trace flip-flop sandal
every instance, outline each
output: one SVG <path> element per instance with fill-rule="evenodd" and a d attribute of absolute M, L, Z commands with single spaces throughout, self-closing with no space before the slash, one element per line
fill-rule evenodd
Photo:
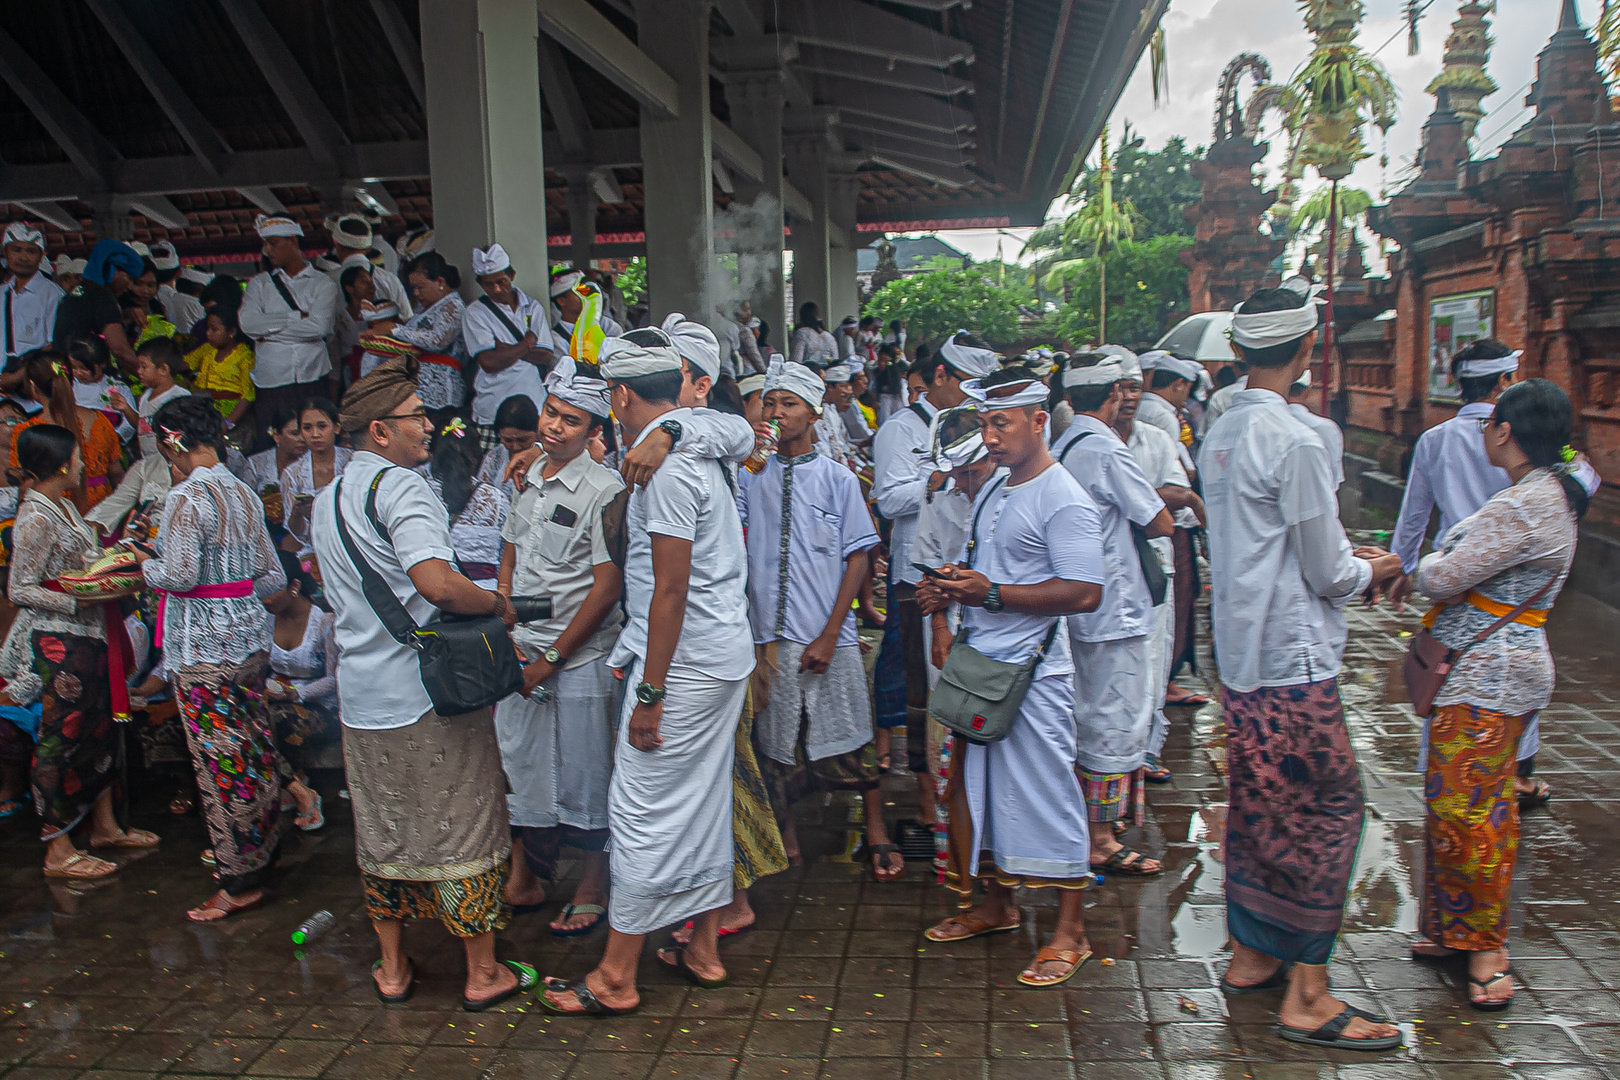
<path fill-rule="evenodd" d="M 1173 778 L 1173 773 L 1162 765 L 1156 757 L 1150 755 L 1147 759 L 1144 774 L 1144 778 L 1147 783 L 1164 784 L 1171 782 Z"/>
<path fill-rule="evenodd" d="M 374 989 L 378 998 L 382 1003 L 391 1005 L 408 1002 L 413 997 L 416 986 L 416 970 L 413 961 L 407 956 L 408 982 L 406 989 L 400 993 L 392 995 L 384 993 L 375 977 L 382 965 L 382 960 L 375 961 L 371 969 Z"/>
<path fill-rule="evenodd" d="M 873 857 L 872 872 L 874 879 L 880 883 L 891 883 L 900 879 L 904 876 L 905 869 L 903 856 L 899 867 L 895 868 L 890 865 L 888 855 L 899 853 L 899 847 L 894 843 L 867 846 L 868 854 Z M 881 870 L 877 860 L 882 859 Z"/>
<path fill-rule="evenodd" d="M 686 961 L 684 947 L 673 947 L 658 950 L 654 956 L 662 966 L 677 971 L 692 984 L 703 989 L 719 989 L 729 985 L 729 973 L 717 979 L 707 979 L 695 972 Z M 668 953 L 674 953 L 674 961 L 665 958 Z"/>
<path fill-rule="evenodd" d="M 18 813 L 24 805 L 21 799 L 14 798 L 0 801 L 0 820 L 11 817 Z"/>
<path fill-rule="evenodd" d="M 1535 780 L 1533 790 L 1517 796 L 1519 810 L 1525 810 L 1547 805 L 1552 799 L 1552 790 L 1545 780 Z"/>
<path fill-rule="evenodd" d="M 1271 976 L 1261 982 L 1245 986 L 1232 983 L 1223 975 L 1219 982 L 1219 987 L 1223 994 L 1232 997 L 1268 993 L 1286 989 L 1292 964 L 1284 961 Z"/>
<path fill-rule="evenodd" d="M 1174 699 L 1167 698 L 1164 703 L 1166 706 L 1183 707 L 1195 707 L 1209 704 L 1210 699 L 1207 695 L 1200 693 L 1189 693 L 1180 698 Z"/>
<path fill-rule="evenodd" d="M 222 889 L 198 908 L 187 910 L 187 918 L 191 921 L 199 923 L 209 923 L 218 922 L 235 915 L 250 912 L 261 907 L 263 903 L 263 896 L 243 904 L 233 904 Z M 208 911 L 211 910 L 224 912 L 219 918 L 210 919 L 193 916 L 192 911 Z"/>
<path fill-rule="evenodd" d="M 198 795 L 193 791 L 189 793 L 182 792 L 175 795 L 171 800 L 168 806 L 169 812 L 176 816 L 186 816 L 196 812 Z"/>
<path fill-rule="evenodd" d="M 44 866 L 43 873 L 46 878 L 76 880 L 92 880 L 107 877 L 116 872 L 119 868 L 117 864 L 91 856 L 76 850 L 73 854 L 56 867 Z M 71 868 L 84 866 L 88 872 L 73 872 Z M 96 870 L 94 864 L 100 864 L 104 869 Z"/>
<path fill-rule="evenodd" d="M 1485 1000 L 1477 1001 L 1470 995 L 1469 1002 L 1470 1006 L 1477 1011 L 1486 1012 L 1502 1012 L 1511 1006 L 1517 994 L 1517 987 L 1514 994 L 1505 999 L 1498 1001 Z M 1482 990 L 1488 992 L 1490 986 L 1497 982 L 1514 974 L 1511 967 L 1493 975 L 1489 978 L 1482 981 L 1469 977 L 1468 982 L 1471 987 L 1476 986 Z"/>
<path fill-rule="evenodd" d="M 324 816 L 323 797 L 316 792 L 314 807 L 310 821 L 305 824 L 296 826 L 301 832 L 313 832 L 322 829 L 326 823 Z"/>
<path fill-rule="evenodd" d="M 560 915 L 561 920 L 566 920 L 576 914 L 583 915 L 595 915 L 597 919 L 586 926 L 564 929 L 551 928 L 551 935 L 558 938 L 568 938 L 588 935 L 597 929 L 605 919 L 608 910 L 605 906 L 590 904 L 570 904 L 564 906 Z"/>
<path fill-rule="evenodd" d="M 1346 1049 L 1370 1052 L 1380 1052 L 1398 1048 L 1402 1043 L 1402 1034 L 1377 1038 L 1347 1038 L 1342 1034 L 1352 1019 L 1359 1017 L 1372 1023 L 1389 1023 L 1388 1018 L 1366 1012 L 1348 1003 L 1342 1012 L 1315 1030 L 1298 1028 L 1278 1023 L 1276 1027 L 1277 1034 L 1286 1041 L 1333 1049 Z"/>
<path fill-rule="evenodd" d="M 463 997 L 462 1008 L 468 1013 L 481 1013 L 528 990 L 532 990 L 541 981 L 536 968 L 521 962 L 508 960 L 499 962 L 512 970 L 517 977 L 514 986 L 489 998 L 476 1001 Z"/>
<path fill-rule="evenodd" d="M 950 936 L 937 936 L 935 931 L 938 927 L 931 927 L 923 933 L 926 939 L 941 943 L 951 943 L 968 940 L 973 938 L 1017 931 L 1021 925 L 1021 921 L 1015 921 L 1009 924 L 997 925 L 971 918 L 967 913 L 951 917 L 940 925 L 954 924 L 968 930 L 965 934 Z"/>
<path fill-rule="evenodd" d="M 91 839 L 90 844 L 91 849 L 122 848 L 145 848 L 156 847 L 160 842 L 160 838 L 156 834 L 149 831 L 136 829 L 126 831 L 125 836 L 112 840 L 101 840 Z"/>
<path fill-rule="evenodd" d="M 600 1002 L 587 987 L 585 979 L 571 981 L 549 978 L 544 983 L 545 991 L 560 994 L 572 992 L 582 1007 L 580 1010 L 569 1010 L 561 1008 L 554 1004 L 542 993 L 536 996 L 541 1006 L 551 1013 L 564 1016 L 609 1017 L 630 1015 L 636 1012 L 640 1005 L 622 1010 Z"/>
<path fill-rule="evenodd" d="M 745 934 L 753 930 L 756 924 L 751 923 L 746 926 L 734 929 L 721 926 L 717 931 L 717 937 L 723 938 Z M 695 929 L 695 923 L 689 920 L 682 927 L 680 932 L 692 933 Z M 675 939 L 673 932 L 670 938 L 670 948 L 684 948 L 685 944 Z"/>
<path fill-rule="evenodd" d="M 1047 988 L 1060 985 L 1068 981 L 1093 954 L 1089 949 L 1082 952 L 1074 950 L 1061 950 L 1049 946 L 1041 948 L 1030 966 L 1034 967 L 1047 962 L 1061 962 L 1071 964 L 1070 970 L 1060 977 L 1053 979 L 1030 979 L 1021 972 L 1016 979 L 1021 984 L 1036 988 Z"/>
<path fill-rule="evenodd" d="M 199 856 L 199 860 L 204 866 L 217 867 L 217 861 L 212 848 L 207 848 L 202 851 Z"/>
<path fill-rule="evenodd" d="M 1130 848 L 1122 847 L 1111 855 L 1103 864 L 1091 864 L 1091 869 L 1095 872 L 1102 872 L 1114 875 L 1132 877 L 1151 877 L 1163 873 L 1163 864 L 1156 870 L 1148 871 L 1139 868 L 1149 858 Z"/>

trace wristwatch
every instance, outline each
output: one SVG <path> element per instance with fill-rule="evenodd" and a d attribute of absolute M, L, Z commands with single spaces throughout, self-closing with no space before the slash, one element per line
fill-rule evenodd
<path fill-rule="evenodd" d="M 542 654 L 545 661 L 553 666 L 557 666 L 563 663 L 564 658 L 554 645 L 546 648 Z"/>
<path fill-rule="evenodd" d="M 636 686 L 635 695 L 638 702 L 644 705 L 654 705 L 660 703 L 666 695 L 666 688 L 658 687 L 644 681 Z"/>
<path fill-rule="evenodd" d="M 682 425 L 678 421 L 672 420 L 665 420 L 658 425 L 660 429 L 669 434 L 672 440 L 671 449 L 678 445 L 683 433 Z"/>
<path fill-rule="evenodd" d="M 999 613 L 1003 611 L 1004 607 L 999 584 L 992 583 L 982 606 L 987 613 Z"/>

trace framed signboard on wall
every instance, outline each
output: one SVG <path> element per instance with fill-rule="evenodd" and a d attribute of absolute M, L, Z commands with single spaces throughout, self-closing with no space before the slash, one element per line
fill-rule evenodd
<path fill-rule="evenodd" d="M 1428 348 L 1429 364 L 1429 396 L 1434 399 L 1451 402 L 1460 401 L 1460 389 L 1450 374 L 1451 359 L 1458 350 L 1475 340 L 1492 336 L 1494 324 L 1494 290 L 1480 290 L 1437 297 L 1430 299 Z"/>

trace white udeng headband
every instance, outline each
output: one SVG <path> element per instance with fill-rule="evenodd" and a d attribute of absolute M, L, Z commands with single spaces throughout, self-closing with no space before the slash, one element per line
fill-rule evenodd
<path fill-rule="evenodd" d="M 1009 383 L 987 389 L 982 386 L 982 380 L 974 379 L 962 383 L 962 392 L 975 402 L 979 412 L 1046 404 L 1049 391 L 1045 384 L 1037 380 L 1033 380 L 1014 393 L 1005 396 L 991 397 L 990 392 L 1019 384 Z"/>
<path fill-rule="evenodd" d="M 1066 369 L 1063 374 L 1063 384 L 1065 388 L 1084 386 L 1094 386 L 1109 385 L 1125 378 L 1124 368 L 1116 357 L 1092 366 Z"/>
<path fill-rule="evenodd" d="M 1298 308 L 1259 313 L 1243 313 L 1241 303 L 1235 307 L 1231 329 L 1232 341 L 1246 348 L 1264 348 L 1298 340 L 1318 327 L 1318 305 L 1324 302 L 1321 294 L 1324 288 L 1321 284 L 1312 285 L 1303 305 Z"/>
<path fill-rule="evenodd" d="M 822 404 L 826 388 L 821 375 L 803 364 L 783 360 L 773 357 L 766 375 L 761 377 L 763 381 L 763 392 L 767 394 L 776 390 L 784 390 L 802 398 L 818 416 L 822 414 Z"/>
<path fill-rule="evenodd" d="M 938 353 L 948 365 L 961 374 L 976 377 L 983 377 L 993 372 L 999 367 L 1000 359 L 993 351 L 958 344 L 953 340 L 948 340 L 939 347 Z"/>
<path fill-rule="evenodd" d="M 1516 350 L 1503 357 L 1463 361 L 1457 367 L 1456 378 L 1477 378 L 1517 371 L 1523 350 Z"/>

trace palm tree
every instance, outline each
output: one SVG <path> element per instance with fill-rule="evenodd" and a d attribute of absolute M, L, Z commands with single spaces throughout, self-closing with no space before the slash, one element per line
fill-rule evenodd
<path fill-rule="evenodd" d="M 1045 286 L 1050 292 L 1059 288 L 1066 271 L 1090 259 L 1096 263 L 1099 273 L 1099 344 L 1106 342 L 1106 258 L 1108 253 L 1134 237 L 1137 213 L 1130 199 L 1114 200 L 1112 182 L 1115 165 L 1108 152 L 1108 132 L 1105 126 L 1100 137 L 1100 154 L 1097 169 L 1097 194 L 1068 215 L 1060 229 L 1064 244 L 1091 251 L 1089 256 L 1063 258 L 1050 265 L 1045 278 Z M 1069 190 L 1072 195 L 1079 182 L 1078 176 Z"/>

